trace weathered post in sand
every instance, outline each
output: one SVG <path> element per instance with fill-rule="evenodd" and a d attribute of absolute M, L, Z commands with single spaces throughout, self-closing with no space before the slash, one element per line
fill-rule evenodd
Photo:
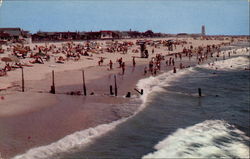
<path fill-rule="evenodd" d="M 22 77 L 22 92 L 24 92 L 24 76 L 23 67 L 21 67 Z"/>
<path fill-rule="evenodd" d="M 174 66 L 173 71 L 173 73 L 176 73 L 176 68 Z"/>
<path fill-rule="evenodd" d="M 116 79 L 116 75 L 114 75 L 115 85 L 115 96 L 117 96 L 117 86 Z"/>
<path fill-rule="evenodd" d="M 54 74 L 54 70 L 52 70 L 52 84 L 50 93 L 55 94 L 55 87 Z"/>
<path fill-rule="evenodd" d="M 113 95 L 114 94 L 113 91 L 112 85 L 110 85 L 110 95 Z"/>
<path fill-rule="evenodd" d="M 141 95 L 143 95 L 143 89 L 141 89 Z"/>
<path fill-rule="evenodd" d="M 201 88 L 198 88 L 199 97 L 203 96 L 202 95 L 201 90 Z"/>
<path fill-rule="evenodd" d="M 83 82 L 83 91 L 85 97 L 87 95 L 86 90 L 85 78 L 84 74 L 84 70 L 82 70 L 82 74 Z"/>
<path fill-rule="evenodd" d="M 143 90 L 142 88 L 140 92 L 137 88 L 135 88 L 133 89 L 141 95 L 143 95 Z"/>

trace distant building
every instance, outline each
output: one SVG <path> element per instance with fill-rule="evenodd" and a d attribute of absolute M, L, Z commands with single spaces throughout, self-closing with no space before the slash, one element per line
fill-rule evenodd
<path fill-rule="evenodd" d="M 187 37 L 190 36 L 186 33 L 179 33 L 178 32 L 177 37 Z"/>
<path fill-rule="evenodd" d="M 118 31 L 111 31 L 108 30 L 104 31 L 100 31 L 100 39 L 116 39 L 120 38 L 120 32 Z"/>
<path fill-rule="evenodd" d="M 32 35 L 32 41 L 58 41 L 75 40 L 80 40 L 80 37 L 85 38 L 85 33 L 73 32 L 44 32 L 39 31 L 39 32 L 36 33 Z"/>
<path fill-rule="evenodd" d="M 0 38 L 3 40 L 14 40 L 12 39 L 19 40 L 17 39 L 21 38 L 22 32 L 20 28 L 0 28 Z"/>
<path fill-rule="evenodd" d="M 113 38 L 113 34 L 112 31 L 100 31 L 100 38 L 103 39 L 112 39 Z"/>
<path fill-rule="evenodd" d="M 19 28 L 0 28 L 0 40 L 6 40 L 10 41 L 10 40 L 14 41 L 19 42 L 23 41 L 30 42 L 31 34 L 30 35 L 29 31 L 25 31 Z"/>
<path fill-rule="evenodd" d="M 101 35 L 100 32 L 94 32 L 90 31 L 92 32 L 86 32 L 87 40 L 89 40 L 100 39 Z"/>
<path fill-rule="evenodd" d="M 206 34 L 205 29 L 205 25 L 202 25 L 201 34 L 203 36 L 207 35 Z"/>
<path fill-rule="evenodd" d="M 128 31 L 122 31 L 118 34 L 121 35 L 119 37 L 123 39 L 129 39 L 130 37 Z"/>

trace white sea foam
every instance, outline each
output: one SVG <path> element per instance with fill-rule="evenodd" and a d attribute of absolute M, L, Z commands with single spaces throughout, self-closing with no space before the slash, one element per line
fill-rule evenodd
<path fill-rule="evenodd" d="M 250 57 L 248 56 L 238 56 L 240 57 L 236 57 L 221 61 L 218 61 L 213 64 L 208 65 L 208 64 L 200 66 L 201 68 L 205 68 L 221 70 L 240 70 L 249 69 Z"/>
<path fill-rule="evenodd" d="M 194 71 L 193 68 L 188 68 L 190 69 L 180 70 L 176 73 L 174 73 L 171 71 L 167 72 L 155 77 L 152 76 L 148 78 L 140 80 L 137 85 L 137 87 L 144 90 L 144 94 L 141 96 L 141 100 L 145 103 L 151 100 L 149 98 L 152 93 L 162 92 L 165 91 L 162 87 L 164 87 L 168 86 L 170 82 L 175 80 L 181 77 Z"/>
<path fill-rule="evenodd" d="M 96 138 L 107 133 L 112 130 L 118 125 L 126 121 L 134 116 L 139 112 L 145 108 L 146 104 L 150 99 L 151 94 L 164 91 L 163 87 L 168 86 L 170 82 L 179 78 L 194 71 L 194 68 L 187 68 L 189 69 L 178 70 L 176 74 L 171 71 L 167 72 L 155 77 L 152 76 L 148 78 L 143 79 L 138 82 L 137 87 L 144 90 L 144 94 L 140 97 L 143 102 L 143 104 L 139 107 L 138 111 L 133 114 L 132 116 L 118 120 L 108 124 L 103 124 L 96 127 L 76 132 L 65 137 L 55 142 L 48 145 L 33 148 L 29 150 L 25 153 L 20 155 L 15 156 L 13 159 L 51 159 L 60 154 L 67 152 L 71 152 L 75 149 L 83 146 L 92 142 Z M 237 54 L 242 52 L 243 51 L 238 51 Z"/>
<path fill-rule="evenodd" d="M 102 135 L 106 133 L 117 126 L 118 124 L 122 123 L 126 119 L 120 119 L 122 120 L 115 121 L 109 124 L 103 124 L 98 126 L 94 128 L 90 128 L 86 130 L 76 132 L 70 135 L 66 136 L 58 141 L 53 143 L 49 145 L 37 147 L 38 148 L 33 148 L 28 151 L 24 154 L 15 156 L 13 159 L 44 159 L 55 158 L 55 156 L 59 154 L 73 149 L 77 147 L 80 147 L 86 144 L 91 142 L 95 137 Z"/>
<path fill-rule="evenodd" d="M 152 158 L 212 158 L 216 157 L 216 158 L 220 157 L 231 158 L 249 158 L 249 146 L 246 144 L 250 142 L 249 137 L 245 136 L 245 134 L 231 125 L 224 121 L 216 120 L 208 120 L 201 123 L 183 129 L 179 129 L 171 135 L 170 134 L 167 138 L 160 142 L 154 147 L 157 151 L 146 155 L 142 157 L 143 159 Z"/>

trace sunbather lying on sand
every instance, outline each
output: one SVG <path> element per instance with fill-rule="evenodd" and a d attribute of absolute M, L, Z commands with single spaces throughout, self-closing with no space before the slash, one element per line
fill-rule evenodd
<path fill-rule="evenodd" d="M 33 64 L 36 63 L 40 64 L 44 64 L 44 63 L 41 57 L 35 57 L 35 60 L 33 61 L 28 61 Z"/>
<path fill-rule="evenodd" d="M 56 60 L 56 63 L 64 63 L 65 59 L 61 56 Z"/>

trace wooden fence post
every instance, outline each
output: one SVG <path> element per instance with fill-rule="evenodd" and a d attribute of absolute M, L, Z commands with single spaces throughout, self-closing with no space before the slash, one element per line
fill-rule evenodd
<path fill-rule="evenodd" d="M 24 92 L 24 76 L 23 67 L 21 67 L 22 75 L 22 92 Z"/>
<path fill-rule="evenodd" d="M 199 97 L 203 96 L 202 95 L 201 88 L 198 88 Z"/>
<path fill-rule="evenodd" d="M 116 75 L 114 75 L 115 83 L 115 96 L 117 96 L 117 86 L 116 79 Z"/>
<path fill-rule="evenodd" d="M 52 70 L 52 84 L 50 93 L 55 94 L 55 85 L 54 74 L 54 70 Z"/>
<path fill-rule="evenodd" d="M 85 96 L 87 95 L 86 88 L 85 79 L 84 70 L 82 70 L 82 74 L 83 82 L 83 92 Z"/>

